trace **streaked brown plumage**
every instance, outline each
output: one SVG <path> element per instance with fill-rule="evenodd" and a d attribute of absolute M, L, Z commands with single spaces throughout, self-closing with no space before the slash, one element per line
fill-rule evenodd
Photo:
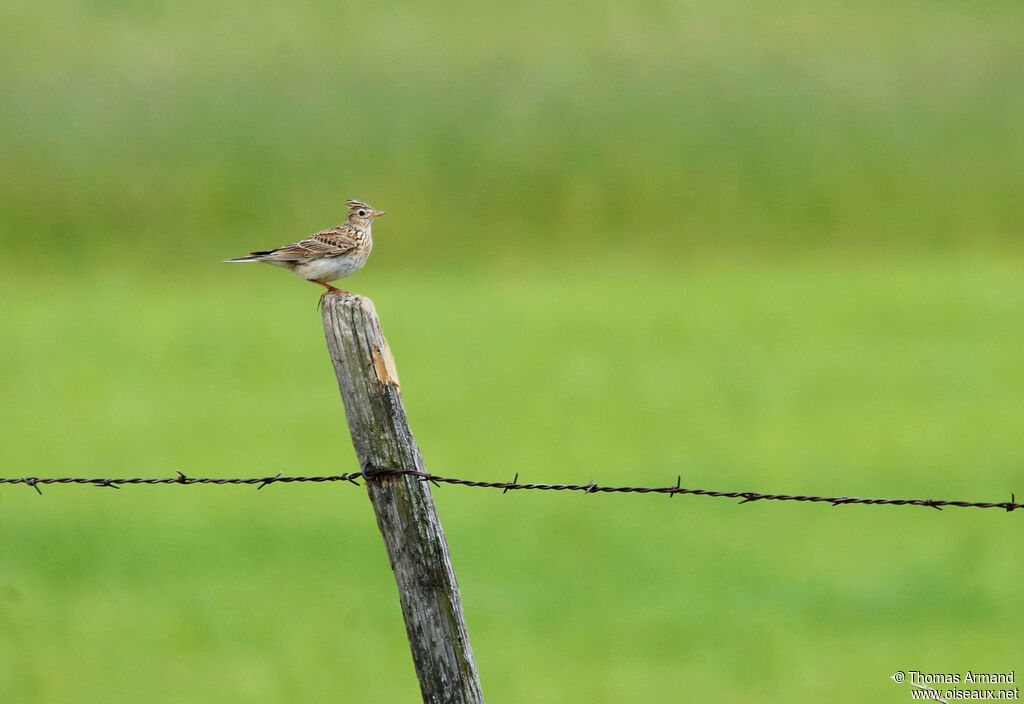
<path fill-rule="evenodd" d="M 225 260 L 229 262 L 241 262 L 258 261 L 287 268 L 301 277 L 325 287 L 328 292 L 346 292 L 332 286 L 328 282 L 343 278 L 361 269 L 365 264 L 371 252 L 373 243 L 371 231 L 373 220 L 387 212 L 375 210 L 366 203 L 356 200 L 349 200 L 346 220 L 342 224 L 318 232 L 298 242 L 268 251 L 253 252 L 246 256 Z"/>

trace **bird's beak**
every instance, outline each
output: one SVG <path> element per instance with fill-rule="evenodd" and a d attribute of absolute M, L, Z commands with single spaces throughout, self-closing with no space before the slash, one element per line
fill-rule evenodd
<path fill-rule="evenodd" d="M 370 218 L 374 219 L 386 214 L 387 211 L 374 211 Z"/>

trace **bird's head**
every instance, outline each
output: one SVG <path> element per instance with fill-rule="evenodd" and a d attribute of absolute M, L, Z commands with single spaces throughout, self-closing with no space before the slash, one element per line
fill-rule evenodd
<path fill-rule="evenodd" d="M 369 229 L 374 219 L 387 213 L 384 211 L 379 211 L 374 209 L 366 203 L 356 200 L 349 200 L 347 203 L 348 208 L 347 219 L 348 223 L 360 229 Z"/>

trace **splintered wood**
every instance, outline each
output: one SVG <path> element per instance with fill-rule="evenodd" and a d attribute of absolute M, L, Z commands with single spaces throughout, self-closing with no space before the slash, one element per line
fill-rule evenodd
<path fill-rule="evenodd" d="M 434 505 L 429 483 L 405 474 L 374 475 L 372 470 L 391 469 L 425 472 L 423 460 L 407 422 L 394 360 L 370 299 L 346 294 L 327 294 L 323 300 L 322 315 L 327 344 L 340 389 L 354 448 L 367 481 L 366 485 L 395 576 L 413 658 L 424 702 L 437 703 L 482 704 L 483 698 L 463 613 L 461 599 L 445 536 Z"/>

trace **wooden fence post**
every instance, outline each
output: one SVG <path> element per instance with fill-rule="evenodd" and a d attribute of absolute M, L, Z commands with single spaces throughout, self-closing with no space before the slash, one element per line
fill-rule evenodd
<path fill-rule="evenodd" d="M 376 475 L 365 481 L 396 579 L 411 650 L 424 702 L 483 703 L 483 698 L 462 609 L 461 598 L 443 530 L 435 509 L 429 483 L 407 475 Z M 381 329 L 373 303 L 364 297 L 333 293 L 323 298 L 322 316 L 328 349 L 334 366 L 356 454 L 364 470 L 391 469 L 425 471 L 421 455 L 409 428 L 393 357 Z"/>

